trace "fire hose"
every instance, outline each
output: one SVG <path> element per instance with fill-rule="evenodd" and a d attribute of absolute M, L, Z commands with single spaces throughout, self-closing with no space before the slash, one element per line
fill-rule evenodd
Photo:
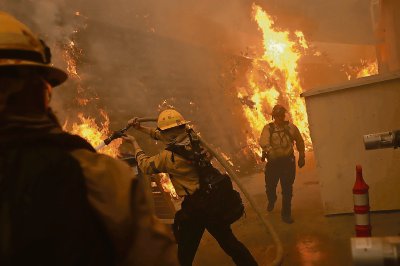
<path fill-rule="evenodd" d="M 126 131 L 132 126 L 130 125 L 128 125 L 122 129 L 118 130 L 119 131 L 114 131 L 112 135 L 103 141 L 102 143 L 95 147 L 95 150 L 99 150 L 108 145 L 114 140 L 123 136 Z M 140 118 L 139 117 L 138 122 L 152 122 L 157 121 L 157 119 L 151 118 Z"/>
<path fill-rule="evenodd" d="M 281 265 L 283 260 L 283 250 L 282 243 L 272 224 L 265 218 L 261 210 L 257 206 L 255 202 L 252 198 L 249 193 L 227 161 L 200 136 L 197 133 L 197 136 L 201 143 L 217 160 L 224 168 L 236 184 L 250 204 L 253 209 L 261 221 L 263 225 L 271 235 L 276 245 L 277 249 L 275 258 L 271 264 L 271 265 L 276 266 Z M 104 145 L 102 144 L 96 147 L 96 150 L 100 149 L 106 145 L 108 145 L 112 140 L 122 136 L 131 126 L 127 125 L 126 127 L 120 130 L 115 132 L 112 136 L 104 140 Z M 155 122 L 158 120 L 155 118 L 141 118 L 137 120 L 140 122 Z"/>

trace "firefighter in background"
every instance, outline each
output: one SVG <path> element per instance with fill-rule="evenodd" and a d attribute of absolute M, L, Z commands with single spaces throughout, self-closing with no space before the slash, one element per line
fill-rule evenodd
<path fill-rule="evenodd" d="M 150 157 L 146 155 L 131 135 L 124 138 L 133 145 L 134 152 L 140 169 L 146 174 L 168 173 L 178 195 L 184 198 L 181 210 L 175 214 L 174 230 L 178 245 L 178 257 L 182 266 L 191 266 L 205 229 L 216 239 L 223 250 L 232 258 L 236 265 L 248 266 L 257 265 L 257 263 L 249 251 L 234 235 L 230 225 L 243 215 L 243 206 L 239 193 L 233 190 L 230 178 L 222 174 L 210 164 L 209 159 L 203 149 L 199 147 L 194 135 L 186 124 L 188 123 L 176 110 L 168 109 L 161 112 L 158 118 L 158 130 L 141 126 L 136 117 L 127 123 L 137 129 L 167 144 L 167 148 L 154 156 Z M 207 167 L 199 167 L 199 160 L 198 156 L 202 157 Z"/>
<path fill-rule="evenodd" d="M 130 168 L 123 162 L 95 152 L 91 145 L 81 138 L 64 132 L 49 106 L 53 87 L 60 85 L 67 79 L 67 73 L 50 65 L 50 49 L 23 24 L 8 14 L 0 12 L 0 265 L 5 266 L 35 265 L 50 266 L 56 265 L 60 266 L 163 265 L 178 265 L 173 237 L 168 234 L 168 229 L 153 219 L 143 195 L 142 188 Z"/>
<path fill-rule="evenodd" d="M 293 147 L 294 141 L 299 154 L 298 165 L 301 169 L 305 164 L 305 148 L 304 141 L 297 127 L 293 124 L 285 120 L 286 110 L 282 105 L 277 104 L 273 107 L 272 114 L 274 121 L 266 125 L 263 129 L 259 142 L 263 152 L 262 160 L 267 160 L 265 171 L 266 192 L 268 200 L 268 205 L 267 209 L 270 213 L 274 208 L 277 197 L 276 192 L 276 188 L 279 180 L 282 188 L 282 202 L 281 217 L 284 222 L 290 224 L 294 222 L 291 213 L 291 205 L 293 186 L 296 170 L 296 165 Z"/>

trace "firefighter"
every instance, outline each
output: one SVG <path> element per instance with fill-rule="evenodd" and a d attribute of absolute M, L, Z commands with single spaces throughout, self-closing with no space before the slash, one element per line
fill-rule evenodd
<path fill-rule="evenodd" d="M 264 127 L 261 135 L 259 143 L 263 151 L 263 155 L 262 160 L 267 160 L 265 171 L 266 192 L 268 200 L 267 212 L 272 212 L 277 198 L 276 193 L 276 188 L 279 180 L 282 188 L 282 202 L 281 217 L 284 222 L 290 224 L 294 222 L 291 213 L 291 205 L 293 185 L 295 179 L 296 167 L 294 152 L 293 148 L 294 142 L 299 153 L 298 165 L 301 169 L 305 164 L 305 148 L 304 141 L 297 127 L 293 124 L 285 120 L 286 110 L 282 105 L 277 104 L 273 108 L 272 113 L 273 121 Z"/>
<path fill-rule="evenodd" d="M 144 127 L 138 123 L 137 117 L 127 122 L 137 129 L 148 134 L 155 139 L 160 140 L 167 144 L 166 149 L 151 157 L 147 156 L 138 144 L 133 136 L 126 136 L 125 140 L 131 143 L 140 169 L 146 174 L 168 173 L 178 195 L 184 198 L 181 211 L 176 212 L 174 226 L 176 239 L 178 244 L 178 257 L 182 266 L 192 265 L 196 252 L 205 229 L 216 239 L 221 247 L 232 259 L 236 265 L 250 266 L 258 264 L 249 251 L 234 235 L 230 225 L 243 214 L 243 206 L 238 192 L 234 191 L 229 177 L 223 175 L 211 166 L 201 168 L 195 154 L 202 154 L 206 164 L 209 162 L 209 158 L 201 147 L 196 148 L 197 144 L 186 121 L 180 113 L 172 109 L 167 109 L 160 113 L 158 119 L 158 129 Z M 223 198 L 227 206 L 220 206 Z M 207 200 L 208 196 L 212 199 Z"/>
<path fill-rule="evenodd" d="M 67 78 L 67 73 L 50 65 L 50 49 L 23 24 L 7 13 L 0 12 L 0 265 L 5 266 L 33 265 L 52 266 L 155 265 L 178 265 L 173 237 L 169 235 L 167 230 L 152 218 L 141 188 L 131 169 L 123 162 L 104 155 L 97 154 L 90 144 L 81 138 L 64 132 L 49 106 L 53 88 L 63 83 Z"/>

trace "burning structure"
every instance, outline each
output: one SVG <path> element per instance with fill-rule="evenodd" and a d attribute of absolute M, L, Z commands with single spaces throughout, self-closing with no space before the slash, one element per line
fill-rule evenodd
<path fill-rule="evenodd" d="M 398 9 L 394 0 L 359 1 L 355 0 L 321 1 L 326 9 L 322 13 L 317 1 L 258 1 L 252 2 L 227 0 L 215 1 L 166 1 L 148 0 L 144 1 L 108 0 L 99 2 L 78 0 L 68 1 L 68 7 L 65 0 L 21 1 L 4 0 L 0 4 L 0 8 L 9 11 L 30 24 L 37 30 L 48 34 L 43 38 L 50 39 L 56 61 L 64 63 L 71 77 L 64 90 L 56 91 L 53 100 L 54 107 L 67 130 L 85 137 L 95 146 L 111 134 L 112 130 L 123 127 L 128 119 L 134 117 L 155 116 L 161 103 L 173 105 L 189 118 L 205 138 L 218 147 L 224 157 L 243 175 L 260 171 L 258 139 L 262 127 L 271 120 L 270 109 L 278 101 L 290 109 L 289 118 L 300 126 L 309 150 L 314 149 L 320 167 L 325 167 L 321 174 L 323 198 L 326 213 L 348 212 L 349 208 L 340 190 L 349 181 L 343 177 L 354 167 L 348 157 L 356 157 L 361 154 L 348 152 L 348 148 L 361 152 L 358 144 L 342 146 L 355 140 L 359 134 L 392 129 L 398 113 L 395 88 L 398 76 L 394 75 L 348 82 L 366 76 L 389 72 L 399 69 L 398 28 Z M 387 184 L 392 189 L 399 185 L 392 177 L 394 164 L 381 166 L 388 174 L 384 176 L 389 182 L 383 185 L 380 177 L 374 181 L 380 194 L 385 193 Z M 354 127 L 350 135 L 340 132 L 327 145 L 325 136 L 355 126 L 349 119 L 356 116 L 372 127 Z M 374 98 L 373 106 L 380 111 L 367 116 L 368 111 L 353 108 L 355 102 L 369 103 L 370 98 Z M 122 142 L 117 140 L 101 152 L 117 157 Z M 175 196 L 166 176 L 162 176 L 158 186 Z M 345 85 L 321 91 L 311 89 L 345 81 Z M 147 140 L 140 140 L 153 152 L 160 149 L 160 145 Z M 383 200 L 375 209 L 390 209 L 398 207 Z M 361 159 L 365 164 L 376 165 L 372 157 L 366 156 Z M 390 104 L 379 102 L 377 95 L 385 94 Z M 344 172 L 336 173 L 337 165 L 328 164 L 329 159 L 343 167 Z M 375 118 L 390 112 L 390 118 L 386 122 Z M 390 162 L 391 154 L 379 157 L 380 161 Z M 303 91 L 307 106 L 299 96 Z M 352 101 L 342 96 L 348 92 Z M 379 174 L 372 166 L 368 171 Z M 317 98 L 330 100 L 317 103 Z M 336 183 L 331 188 L 329 184 L 333 179 Z M 329 157 L 330 152 L 340 157 Z M 342 17 L 339 24 L 335 17 Z M 336 174 L 332 178 L 327 172 Z M 336 104 L 332 111 L 332 101 Z M 335 201 L 340 196 L 343 201 Z M 351 115 L 343 114 L 347 110 Z M 337 4 L 341 9 L 334 9 Z M 378 199 L 374 194 L 371 199 Z"/>
<path fill-rule="evenodd" d="M 318 49 L 318 36 L 309 40 L 302 30 L 276 20 L 276 14 L 286 16 L 271 5 L 235 3 L 229 11 L 231 15 L 227 17 L 219 11 L 208 12 L 215 9 L 211 3 L 198 4 L 203 13 L 192 16 L 184 15 L 190 4 L 178 7 L 139 1 L 128 4 L 121 0 L 121 5 L 127 8 L 123 11 L 114 9 L 115 4 L 110 4 L 106 1 L 96 8 L 84 1 L 76 0 L 67 8 L 64 2 L 42 2 L 39 7 L 28 1 L 24 4 L 35 10 L 46 9 L 50 15 L 45 19 L 34 12 L 31 20 L 33 25 L 39 28 L 54 24 L 55 28 L 48 32 L 59 32 L 53 40 L 53 46 L 57 47 L 55 57 L 60 61 L 64 61 L 72 78 L 65 92 L 56 93 L 54 101 L 56 109 L 63 120 L 66 129 L 84 136 L 95 145 L 110 134 L 111 130 L 124 126 L 127 120 L 133 116 L 154 116 L 161 102 L 168 101 L 191 119 L 205 138 L 219 147 L 237 168 L 244 173 L 254 171 L 259 155 L 258 139 L 262 128 L 271 119 L 270 114 L 272 106 L 279 101 L 288 107 L 290 118 L 298 125 L 307 143 L 308 150 L 312 147 L 304 101 L 298 96 L 313 85 L 321 83 L 320 76 L 330 77 L 328 82 L 343 80 L 376 73 L 376 68 L 370 69 L 371 65 L 375 65 L 373 56 L 364 59 L 363 53 L 357 53 L 359 65 L 351 64 L 343 70 L 343 61 L 321 71 L 323 65 L 330 65 L 329 58 L 337 55 L 322 56 L 327 53 Z M 6 3 L 2 7 L 27 16 L 17 3 Z M 120 140 L 108 147 L 107 154 L 116 156 Z M 236 32 L 232 29 L 232 18 L 244 22 Z M 187 27 L 170 19 L 176 15 L 189 23 Z M 145 142 L 153 152 L 159 148 L 149 141 Z M 120 18 L 115 19 L 112 14 L 118 10 Z M 335 75 L 327 75 L 333 68 Z M 360 74 L 363 68 L 368 72 Z M 167 12 L 156 13 L 162 9 Z"/>

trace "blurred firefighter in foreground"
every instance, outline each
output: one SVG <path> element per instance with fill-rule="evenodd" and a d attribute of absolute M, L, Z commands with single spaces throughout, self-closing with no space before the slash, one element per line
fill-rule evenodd
<path fill-rule="evenodd" d="M 205 229 L 216 239 L 223 250 L 232 258 L 236 265 L 251 266 L 257 264 L 247 248 L 234 236 L 230 225 L 243 215 L 243 205 L 239 193 L 233 189 L 229 176 L 222 174 L 212 166 L 208 154 L 201 146 L 196 134 L 187 124 L 181 114 L 170 108 L 160 113 L 158 120 L 158 129 L 147 128 L 139 125 L 137 117 L 127 122 L 137 129 L 148 134 L 156 140 L 160 140 L 167 144 L 166 149 L 152 157 L 148 157 L 139 146 L 134 137 L 130 136 L 124 138 L 133 145 L 139 168 L 146 174 L 168 173 L 178 195 L 184 198 L 181 210 L 176 213 L 174 225 L 174 231 L 178 244 L 178 255 L 181 265 L 185 266 L 192 265 L 196 252 Z"/>
<path fill-rule="evenodd" d="M 296 165 L 293 147 L 294 141 L 299 154 L 298 165 L 301 169 L 305 164 L 305 148 L 304 141 L 297 127 L 293 124 L 285 120 L 286 109 L 279 104 L 273 107 L 272 116 L 274 121 L 266 125 L 263 129 L 260 139 L 260 145 L 263 151 L 262 160 L 267 160 L 265 171 L 266 192 L 268 200 L 268 205 L 267 209 L 270 213 L 274 208 L 277 197 L 276 193 L 276 189 L 279 179 L 282 190 L 282 208 L 281 212 L 282 220 L 289 224 L 293 223 L 291 212 L 291 205 L 293 185 L 295 179 Z"/>
<path fill-rule="evenodd" d="M 0 265 L 5 266 L 33 265 L 54 266 L 150 265 L 178 265 L 173 240 L 166 232 L 165 228 L 153 220 L 142 195 L 142 191 L 131 169 L 123 162 L 104 155 L 97 154 L 89 143 L 80 137 L 63 132 L 55 116 L 49 107 L 53 87 L 60 85 L 68 78 L 65 72 L 50 65 L 50 49 L 24 25 L 8 14 L 0 12 Z"/>

